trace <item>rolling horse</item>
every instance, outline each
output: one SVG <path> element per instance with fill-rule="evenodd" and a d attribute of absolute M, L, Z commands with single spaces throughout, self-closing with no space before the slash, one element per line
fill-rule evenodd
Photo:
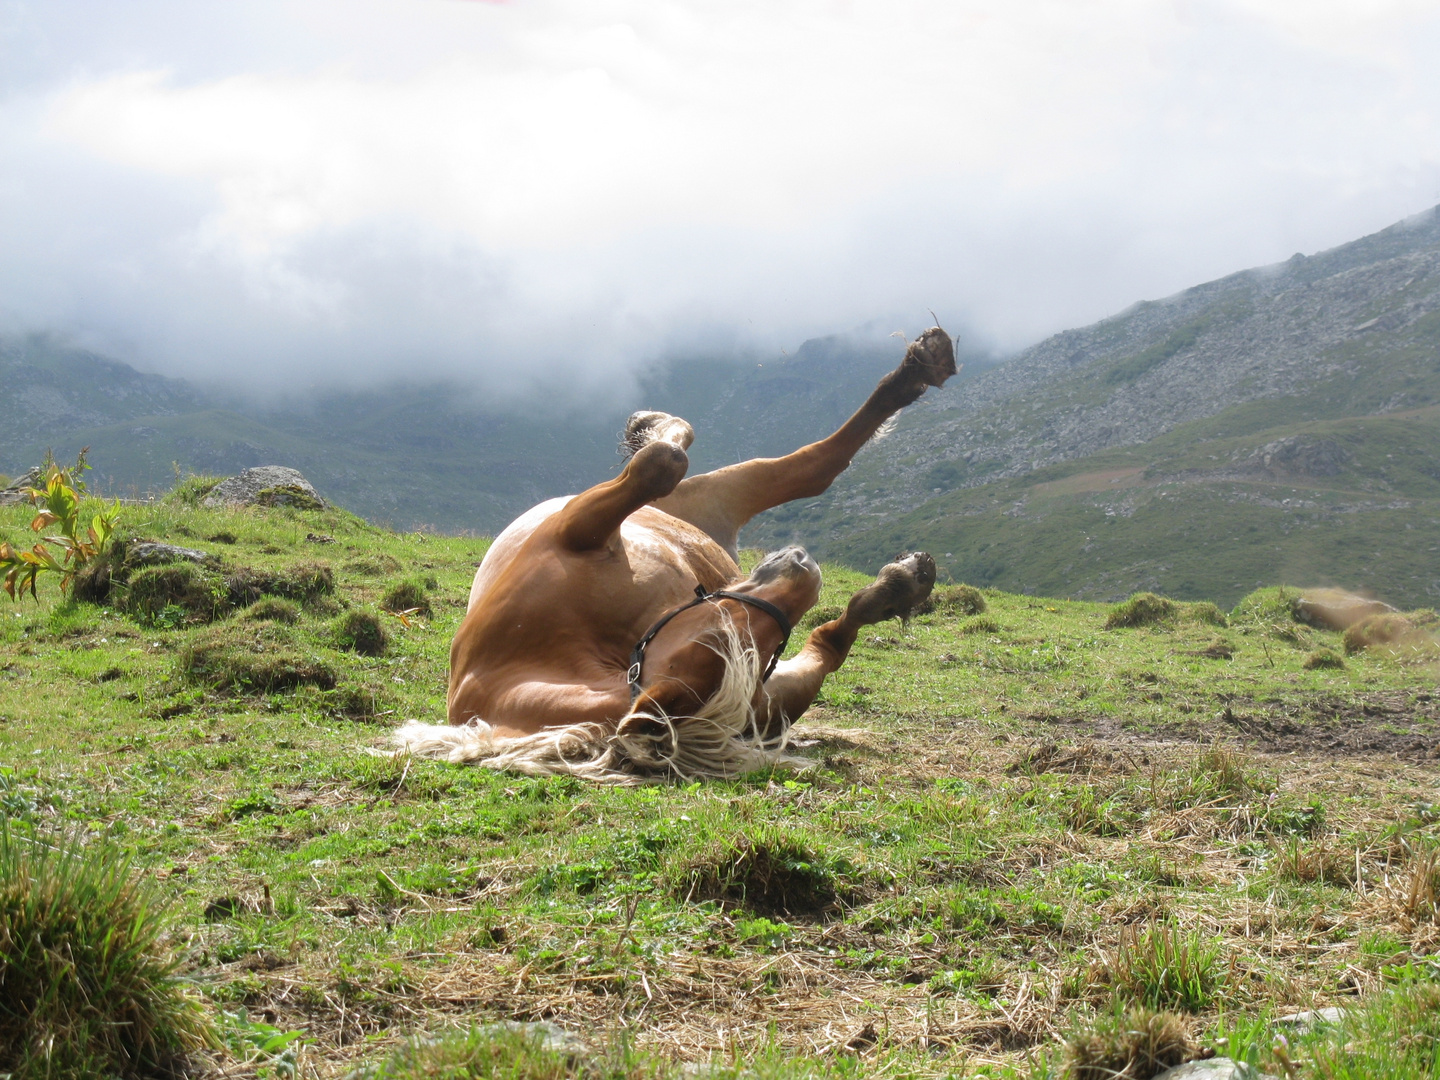
<path fill-rule="evenodd" d="M 618 783 L 660 776 L 731 776 L 786 759 L 786 732 L 816 698 L 825 677 L 843 664 L 861 627 L 907 614 L 928 597 L 935 580 L 935 561 L 922 551 L 903 555 L 851 597 L 842 616 L 815 627 L 792 659 L 780 659 L 796 623 L 818 601 L 821 570 L 803 548 L 792 546 L 769 554 L 745 577 L 736 562 L 739 529 L 765 509 L 823 493 L 887 419 L 956 372 L 952 339 L 937 325 L 909 344 L 899 367 L 885 375 L 861 407 L 834 434 L 781 457 L 755 459 L 687 477 L 693 430 L 685 420 L 658 411 L 633 414 L 622 437 L 628 460 L 619 475 L 574 496 L 552 499 L 525 512 L 497 537 L 481 562 L 470 592 L 467 612 L 452 643 L 447 725 L 406 724 L 395 735 L 401 749 L 420 756 L 479 763 L 534 774 L 564 773 Z"/>

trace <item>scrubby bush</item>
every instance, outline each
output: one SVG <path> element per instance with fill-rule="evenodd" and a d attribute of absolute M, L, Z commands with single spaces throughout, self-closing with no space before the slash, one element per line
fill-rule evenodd
<path fill-rule="evenodd" d="M 210 622 L 224 614 L 230 605 L 225 582 L 216 574 L 192 563 L 184 562 L 144 568 L 131 576 L 124 589 L 119 606 L 125 613 L 146 624 Z"/>
<path fill-rule="evenodd" d="M 1173 601 L 1149 592 L 1134 593 L 1127 601 L 1115 606 L 1108 614 L 1105 623 L 1105 629 L 1136 627 L 1161 623 L 1174 619 L 1178 607 Z"/>
<path fill-rule="evenodd" d="M 1066 1041 L 1066 1077 L 1070 1080 L 1147 1080 L 1194 1057 L 1195 1048 L 1188 1038 L 1183 1020 L 1171 1013 L 1138 1008 L 1122 1012 L 1114 1011 L 1101 1014 L 1089 1028 L 1072 1034 Z"/>
<path fill-rule="evenodd" d="M 382 610 L 394 613 L 417 613 L 428 617 L 433 613 L 424 583 L 411 579 L 393 583 L 382 596 L 379 605 Z"/>
<path fill-rule="evenodd" d="M 1301 666 L 1306 670 L 1342 669 L 1346 666 L 1342 657 L 1332 649 L 1321 647 L 1308 654 Z"/>
<path fill-rule="evenodd" d="M 343 615 L 334 623 L 332 631 L 335 642 L 338 647 L 364 655 L 378 656 L 383 654 L 389 643 L 389 637 L 376 612 L 353 610 Z"/>
<path fill-rule="evenodd" d="M 336 683 L 335 673 L 323 661 L 306 655 L 300 648 L 293 631 L 281 624 L 237 622 L 211 628 L 198 634 L 182 649 L 177 661 L 179 672 L 187 681 L 238 692 L 272 692 L 309 684 L 332 690 Z"/>
<path fill-rule="evenodd" d="M 42 837 L 0 819 L 0 1074 L 70 1080 L 104 1077 L 145 1078 L 177 1075 L 184 1071 L 187 1055 L 214 1040 L 204 1011 L 176 976 L 177 959 L 165 949 L 166 912 L 123 854 L 105 845 L 84 846 L 77 838 Z"/>
<path fill-rule="evenodd" d="M 1397 613 L 1386 613 L 1371 616 L 1356 623 L 1345 631 L 1343 641 L 1346 654 L 1353 654 L 1377 645 L 1390 644 L 1400 641 L 1412 633 L 1416 628 L 1406 617 Z"/>
<path fill-rule="evenodd" d="M 954 584 L 939 587 L 933 590 L 930 596 L 916 610 L 917 615 L 934 612 L 947 615 L 966 616 L 977 615 L 985 612 L 987 608 L 986 602 L 980 590 L 967 584 Z"/>

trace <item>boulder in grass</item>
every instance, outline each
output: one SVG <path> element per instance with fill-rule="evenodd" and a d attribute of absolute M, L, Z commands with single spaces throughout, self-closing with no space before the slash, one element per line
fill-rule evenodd
<path fill-rule="evenodd" d="M 1385 603 L 1336 588 L 1306 589 L 1293 605 L 1294 616 L 1299 621 L 1320 629 L 1342 631 L 1371 616 L 1396 613 L 1397 609 Z"/>
<path fill-rule="evenodd" d="M 250 468 L 219 483 L 203 500 L 203 505 L 210 507 L 241 506 L 245 505 L 284 506 L 309 510 L 324 509 L 327 504 L 310 483 L 297 469 L 273 465 Z"/>
<path fill-rule="evenodd" d="M 1269 1074 L 1264 1074 L 1247 1063 L 1224 1057 L 1216 1057 L 1208 1059 L 1190 1062 L 1167 1070 L 1157 1075 L 1154 1080 L 1276 1080 Z"/>
<path fill-rule="evenodd" d="M 127 570 L 179 562 L 188 562 L 205 566 L 215 566 L 220 561 L 216 556 L 201 550 L 163 543 L 147 541 L 132 541 L 124 545 L 123 563 Z"/>

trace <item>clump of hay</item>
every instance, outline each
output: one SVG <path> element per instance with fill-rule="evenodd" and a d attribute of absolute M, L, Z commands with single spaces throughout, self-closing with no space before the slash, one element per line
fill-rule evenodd
<path fill-rule="evenodd" d="M 334 592 L 334 576 L 330 565 L 316 562 L 301 562 L 283 568 L 265 569 L 242 567 L 227 576 L 225 582 L 230 602 L 238 607 L 249 606 L 265 595 L 281 597 L 303 603 L 309 603 Z"/>
<path fill-rule="evenodd" d="M 258 601 L 239 614 L 241 619 L 259 622 L 276 622 L 290 624 L 297 622 L 300 616 L 300 607 L 291 601 L 277 597 L 267 597 Z"/>
<path fill-rule="evenodd" d="M 1370 616 L 1355 623 L 1345 631 L 1343 641 L 1346 654 L 1350 655 L 1378 645 L 1396 644 L 1413 635 L 1417 627 L 1407 618 L 1399 613 L 1383 613 Z"/>
<path fill-rule="evenodd" d="M 338 648 L 368 656 L 381 656 L 389 646 L 389 636 L 376 612 L 352 610 L 336 620 L 332 627 L 332 634 Z"/>
<path fill-rule="evenodd" d="M 1340 655 L 1330 648 L 1321 647 L 1308 654 L 1302 663 L 1302 668 L 1309 670 L 1341 669 L 1345 668 L 1345 661 Z"/>
<path fill-rule="evenodd" d="M 1138 1008 L 1120 1014 L 1110 1013 L 1101 1015 L 1089 1030 L 1077 1033 L 1067 1039 L 1065 1076 L 1071 1080 L 1148 1080 L 1194 1057 L 1197 1050 L 1188 1038 L 1183 1021 L 1175 1014 Z"/>
<path fill-rule="evenodd" d="M 218 575 L 192 563 L 180 562 L 141 569 L 130 577 L 119 606 L 125 613 L 142 622 L 153 623 L 167 610 L 178 611 L 185 622 L 211 622 L 228 612 L 230 602 L 224 582 Z"/>
<path fill-rule="evenodd" d="M 0 821 L 0 1074 L 72 1080 L 94 1077 L 152 1078 L 184 1075 L 189 1054 L 214 1041 L 202 1007 L 176 976 L 178 960 L 163 947 L 167 928 L 164 908 L 121 851 L 102 845 L 83 846 L 78 838 L 43 837 Z"/>
<path fill-rule="evenodd" d="M 988 609 L 983 595 L 979 589 L 967 584 L 954 584 L 940 587 L 933 590 L 928 598 L 916 609 L 915 614 L 936 613 L 955 616 L 970 616 L 982 614 Z"/>
<path fill-rule="evenodd" d="M 433 614 L 427 590 L 423 582 L 412 580 L 403 580 L 392 585 L 381 597 L 379 605 L 382 610 L 393 613 L 415 613 L 428 617 Z"/>
<path fill-rule="evenodd" d="M 812 851 L 799 836 L 774 828 L 761 828 L 703 840 L 688 856 L 678 855 L 675 868 L 669 873 L 672 892 L 688 902 L 713 901 L 734 905 L 762 914 L 815 916 L 836 903 L 838 893 L 835 864 Z"/>
<path fill-rule="evenodd" d="M 1177 605 L 1173 601 L 1149 592 L 1141 592 L 1133 595 L 1126 601 L 1113 607 L 1106 617 L 1105 629 L 1138 627 L 1166 622 L 1174 618 L 1177 612 Z"/>
<path fill-rule="evenodd" d="M 271 623 L 237 623 L 212 628 L 198 634 L 180 652 L 177 662 L 179 673 L 185 680 L 223 690 L 266 693 L 310 685 L 331 690 L 336 684 L 335 674 L 327 664 L 302 652 L 294 633 L 288 627 Z"/>

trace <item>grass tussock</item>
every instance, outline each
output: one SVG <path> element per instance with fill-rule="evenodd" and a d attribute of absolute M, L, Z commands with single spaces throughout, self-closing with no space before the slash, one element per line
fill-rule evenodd
<path fill-rule="evenodd" d="M 995 634 L 1001 631 L 999 623 L 987 616 L 980 616 L 966 621 L 958 627 L 958 632 L 965 635 L 980 634 Z"/>
<path fill-rule="evenodd" d="M 1238 624 L 1259 624 L 1290 623 L 1295 617 L 1295 605 L 1299 598 L 1299 594 L 1282 586 L 1260 588 L 1249 593 L 1238 602 L 1230 613 L 1230 622 Z"/>
<path fill-rule="evenodd" d="M 1321 647 L 1310 652 L 1302 663 L 1302 669 L 1307 670 L 1332 670 L 1345 668 L 1345 661 L 1340 654 L 1329 648 Z"/>
<path fill-rule="evenodd" d="M 334 592 L 335 584 L 333 571 L 328 564 L 316 562 L 301 562 L 278 568 L 264 569 L 241 567 L 226 577 L 226 584 L 230 602 L 239 608 L 256 602 L 263 596 L 275 596 L 303 603 L 309 603 Z"/>
<path fill-rule="evenodd" d="M 164 503 L 181 507 L 197 507 L 226 477 L 203 475 L 192 475 L 184 478 L 164 497 Z"/>
<path fill-rule="evenodd" d="M 1405 616 L 1398 613 L 1385 613 L 1368 617 L 1354 624 L 1345 631 L 1343 641 L 1347 655 L 1352 655 L 1377 645 L 1385 645 L 1398 642 L 1415 632 L 1415 626 Z"/>
<path fill-rule="evenodd" d="M 0 821 L 0 1073 L 14 1076 L 77 1080 L 99 1077 L 148 1078 L 181 1075 L 185 1070 L 187 1056 L 213 1040 L 205 1013 L 176 976 L 177 960 L 163 945 L 167 927 L 165 911 L 122 853 L 103 844 L 85 847 L 76 839 L 44 837 Z"/>
<path fill-rule="evenodd" d="M 1104 624 L 1106 629 L 1129 628 L 1160 624 L 1171 620 L 1177 615 L 1178 607 L 1173 601 L 1150 592 L 1141 592 L 1133 595 L 1126 601 L 1115 606 L 1108 614 Z"/>
<path fill-rule="evenodd" d="M 1148 1080 L 1194 1057 L 1197 1050 L 1189 1039 L 1183 1021 L 1172 1013 L 1136 1008 L 1123 1012 L 1102 1014 L 1088 1029 L 1072 1035 L 1066 1042 L 1065 1077 L 1069 1080 Z"/>
<path fill-rule="evenodd" d="M 225 614 L 231 605 L 226 585 L 219 575 L 191 563 L 185 562 L 143 568 L 131 576 L 124 590 L 121 609 L 144 625 L 176 625 L 211 622 Z"/>
<path fill-rule="evenodd" d="M 210 628 L 197 634 L 182 648 L 177 661 L 178 671 L 186 681 L 228 691 L 267 693 L 309 685 L 332 690 L 336 684 L 335 672 L 324 661 L 308 655 L 302 650 L 294 633 L 288 627 L 271 623 L 233 623 Z"/>
<path fill-rule="evenodd" d="M 1118 999 L 1132 1001 L 1152 1009 L 1176 1009 L 1197 1014 L 1211 1006 L 1227 980 L 1218 942 L 1202 938 L 1198 931 L 1185 931 L 1173 922 L 1153 922 L 1143 927 L 1126 928 L 1111 958 L 1103 967 L 1102 982 L 1110 987 Z"/>
<path fill-rule="evenodd" d="M 376 612 L 357 610 L 347 612 L 334 621 L 332 629 L 333 638 L 337 647 L 366 656 L 382 656 L 389 645 L 389 636 Z"/>
<path fill-rule="evenodd" d="M 1356 883 L 1359 864 L 1354 851 L 1335 848 L 1323 843 L 1304 843 L 1296 837 L 1277 851 L 1275 862 L 1276 873 L 1281 879 L 1307 884 L 1326 884 L 1348 888 Z"/>
<path fill-rule="evenodd" d="M 427 588 L 423 582 L 408 579 L 395 583 L 386 590 L 379 602 L 379 606 L 382 610 L 393 613 L 419 614 L 428 617 L 433 615 Z"/>
<path fill-rule="evenodd" d="M 988 609 L 985 599 L 979 588 L 966 584 L 954 584 L 937 587 L 917 610 L 916 614 L 936 613 L 953 616 L 972 616 L 984 613 Z"/>
<path fill-rule="evenodd" d="M 664 1073 L 647 1069 L 625 1051 L 613 1060 L 602 1060 L 576 1039 L 559 1029 L 543 1023 L 529 1024 L 511 1023 L 482 1026 L 437 1036 L 411 1037 L 382 1062 L 352 1072 L 352 1080 L 491 1080 L 565 1080 L 577 1076 L 630 1080 Z"/>
<path fill-rule="evenodd" d="M 688 857 L 678 860 L 672 874 L 672 890 L 687 902 L 718 901 L 760 913 L 815 917 L 835 903 L 839 892 L 835 865 L 813 852 L 800 836 L 775 829 L 757 829 L 711 839 Z"/>
<path fill-rule="evenodd" d="M 293 602 L 279 597 L 267 597 L 258 601 L 239 614 L 241 619 L 257 622 L 275 622 L 294 625 L 300 618 L 300 607 Z"/>

